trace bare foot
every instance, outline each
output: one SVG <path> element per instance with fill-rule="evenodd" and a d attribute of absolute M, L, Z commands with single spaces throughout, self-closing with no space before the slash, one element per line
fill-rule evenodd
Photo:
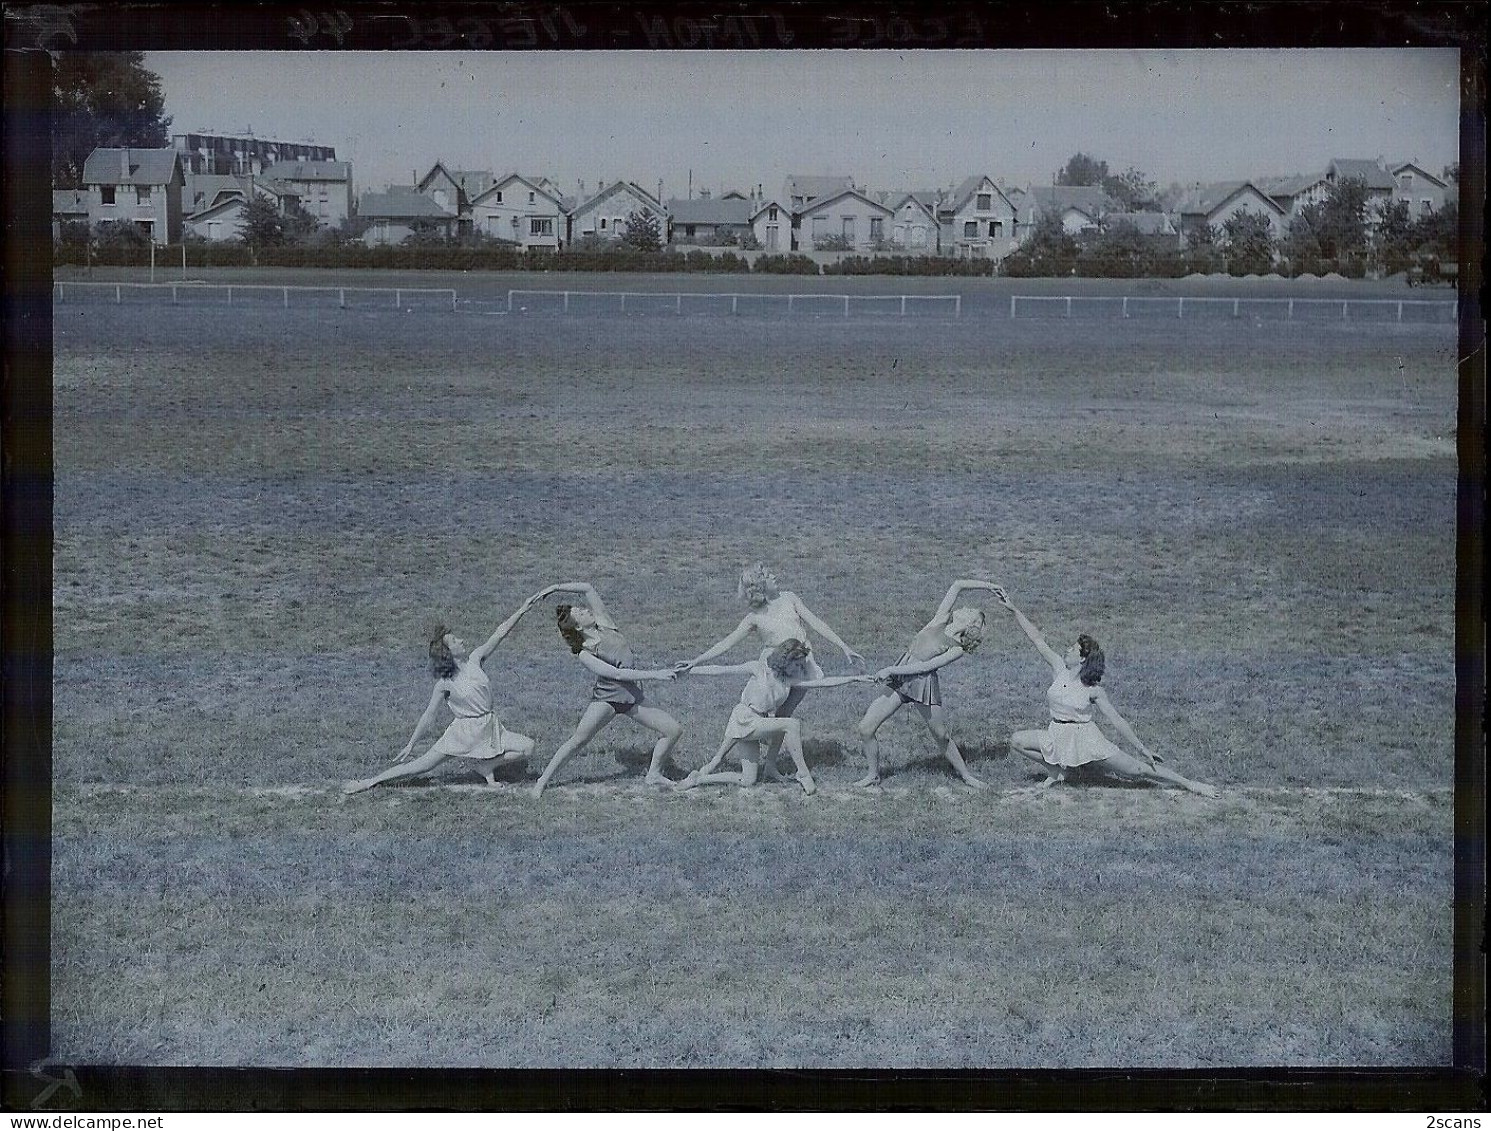
<path fill-rule="evenodd" d="M 657 786 L 673 785 L 673 781 L 660 772 L 656 774 L 649 773 L 645 778 L 645 784 Z"/>
<path fill-rule="evenodd" d="M 674 789 L 677 791 L 689 790 L 695 788 L 699 783 L 699 776 L 698 771 L 692 771 L 682 779 L 672 783 Z"/>
<path fill-rule="evenodd" d="M 811 795 L 815 793 L 817 789 L 816 784 L 810 772 L 805 771 L 794 775 L 806 794 Z"/>
<path fill-rule="evenodd" d="M 352 795 L 372 788 L 375 783 L 370 779 L 350 781 L 344 784 L 342 791 L 344 795 Z"/>
<path fill-rule="evenodd" d="M 782 782 L 787 779 L 780 769 L 772 759 L 767 759 L 762 762 L 762 772 L 764 780 L 770 782 Z"/>
<path fill-rule="evenodd" d="M 1037 787 L 1041 789 L 1047 789 L 1055 785 L 1064 783 L 1065 779 L 1065 775 L 1053 775 L 1048 777 Z"/>
<path fill-rule="evenodd" d="M 541 798 L 548 782 L 541 779 L 531 787 L 530 792 L 531 796 L 536 800 Z"/>
<path fill-rule="evenodd" d="M 877 787 L 882 783 L 879 774 L 873 774 L 865 777 L 853 783 L 855 788 L 864 788 Z"/>
<path fill-rule="evenodd" d="M 980 790 L 986 790 L 990 788 L 988 783 L 974 777 L 971 776 L 962 778 L 964 784 L 972 788 Z"/>

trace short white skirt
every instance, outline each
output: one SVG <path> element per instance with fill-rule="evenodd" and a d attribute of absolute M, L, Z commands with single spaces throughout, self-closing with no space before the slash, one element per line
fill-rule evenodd
<path fill-rule="evenodd" d="M 1043 759 L 1050 764 L 1063 767 L 1072 767 L 1107 759 L 1122 752 L 1102 732 L 1095 722 L 1060 722 L 1052 719 L 1041 743 Z"/>

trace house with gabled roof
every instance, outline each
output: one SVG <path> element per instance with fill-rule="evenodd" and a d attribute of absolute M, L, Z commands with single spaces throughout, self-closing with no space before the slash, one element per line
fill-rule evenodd
<path fill-rule="evenodd" d="M 1312 174 L 1295 174 L 1288 176 L 1257 178 L 1252 182 L 1283 208 L 1287 218 L 1291 219 L 1309 205 L 1323 202 L 1331 184 L 1324 173 Z"/>
<path fill-rule="evenodd" d="M 82 179 L 88 198 L 88 219 L 92 226 L 120 223 L 131 223 L 143 228 L 158 246 L 177 242 L 181 234 L 184 176 L 179 156 L 174 149 L 96 148 L 85 160 Z"/>
<path fill-rule="evenodd" d="M 337 227 L 355 213 L 351 164 L 347 162 L 323 160 L 280 162 L 265 169 L 263 175 L 287 185 L 299 193 L 301 207 L 323 227 Z"/>
<path fill-rule="evenodd" d="M 1457 197 L 1447 182 L 1412 161 L 1401 161 L 1388 164 L 1388 170 L 1394 181 L 1393 200 L 1405 202 L 1411 217 L 1416 218 L 1436 212 L 1443 208 L 1447 200 Z"/>
<path fill-rule="evenodd" d="M 848 247 L 839 249 L 865 253 L 875 250 L 885 243 L 893 211 L 859 190 L 849 189 L 813 201 L 795 214 L 794 223 L 797 230 L 796 246 L 803 251 L 826 250 L 823 245 L 827 241 L 838 243 L 841 239 Z"/>
<path fill-rule="evenodd" d="M 241 239 L 244 220 L 243 211 L 252 196 L 269 200 L 282 216 L 300 205 L 300 190 L 270 177 L 259 175 L 213 174 L 186 173 L 183 197 L 185 215 L 182 222 L 184 233 L 214 242 Z"/>
<path fill-rule="evenodd" d="M 525 251 L 550 252 L 559 250 L 567 244 L 566 212 L 561 194 L 548 178 L 522 175 L 514 172 L 496 178 L 489 188 L 472 199 L 470 210 L 473 230 L 489 237 L 514 243 Z"/>
<path fill-rule="evenodd" d="M 89 223 L 88 192 L 81 189 L 68 189 L 66 190 L 54 190 L 52 194 L 52 233 L 54 241 L 61 237 L 62 224 Z"/>
<path fill-rule="evenodd" d="M 694 199 L 669 199 L 664 207 L 669 218 L 667 243 L 717 245 L 723 242 L 738 243 L 741 237 L 752 230 L 751 222 L 752 202 L 739 194 L 723 198 L 712 198 L 706 190 Z"/>
<path fill-rule="evenodd" d="M 473 226 L 471 202 L 492 187 L 496 179 L 489 170 L 450 170 L 439 160 L 429 170 L 416 184 L 417 191 L 429 196 L 446 211 L 457 215 L 460 230 L 470 230 Z"/>
<path fill-rule="evenodd" d="M 1282 234 L 1286 220 L 1285 210 L 1276 200 L 1253 182 L 1245 180 L 1220 182 L 1193 186 L 1176 205 L 1175 211 L 1179 215 L 1182 243 L 1186 242 L 1200 227 L 1209 226 L 1220 233 L 1230 218 L 1245 213 L 1252 213 L 1266 217 L 1276 238 Z"/>
<path fill-rule="evenodd" d="M 940 228 L 936 212 L 938 195 L 931 191 L 890 193 L 881 202 L 891 208 L 892 215 L 889 222 L 888 243 L 897 253 L 915 255 L 936 255 L 940 248 Z"/>
<path fill-rule="evenodd" d="M 413 186 L 391 186 L 385 191 L 364 193 L 359 200 L 357 212 L 360 222 L 367 224 L 362 239 L 369 246 L 397 245 L 420 230 L 429 230 L 448 238 L 454 235 L 457 217 Z"/>
<path fill-rule="evenodd" d="M 785 254 L 796 249 L 793 214 L 789 207 L 775 199 L 767 198 L 760 201 L 750 215 L 750 225 L 756 241 L 762 251 L 771 254 Z"/>
<path fill-rule="evenodd" d="M 653 195 L 632 182 L 615 181 L 573 208 L 568 217 L 569 240 L 573 242 L 588 237 L 595 237 L 604 240 L 617 240 L 624 235 L 629 217 L 634 213 L 648 213 L 657 219 L 659 237 L 665 240 L 668 229 L 668 213 L 663 204 Z"/>
<path fill-rule="evenodd" d="M 1065 231 L 1073 235 L 1101 228 L 1105 218 L 1116 206 L 1101 186 L 1031 185 L 1022 194 L 1023 213 L 1018 217 L 1022 238 L 1041 216 L 1055 215 L 1060 218 Z"/>
<path fill-rule="evenodd" d="M 942 254 L 966 258 L 1003 259 L 1018 243 L 1018 215 L 1015 206 L 999 185 L 986 174 L 966 177 L 936 204 Z"/>
<path fill-rule="evenodd" d="M 853 178 L 848 176 L 822 176 L 791 174 L 786 178 L 781 198 L 793 212 L 800 213 L 816 200 L 834 196 L 855 188 Z"/>
<path fill-rule="evenodd" d="M 1330 161 L 1325 175 L 1328 182 L 1333 185 L 1347 179 L 1358 179 L 1364 182 L 1366 190 L 1367 218 L 1369 226 L 1375 226 L 1387 204 L 1394 198 L 1394 180 L 1386 165 L 1385 158 L 1379 157 L 1375 159 L 1356 159 L 1334 158 Z"/>

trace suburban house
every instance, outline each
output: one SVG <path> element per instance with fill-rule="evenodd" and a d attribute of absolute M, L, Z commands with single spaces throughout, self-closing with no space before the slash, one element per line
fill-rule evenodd
<path fill-rule="evenodd" d="M 52 231 L 54 241 L 61 237 L 62 224 L 75 223 L 88 224 L 89 217 L 88 192 L 80 189 L 53 190 Z"/>
<path fill-rule="evenodd" d="M 187 173 L 185 177 L 183 230 L 185 234 L 216 242 L 241 239 L 243 229 L 244 211 L 252 195 L 272 202 L 281 216 L 300 204 L 299 190 L 269 177 Z"/>
<path fill-rule="evenodd" d="M 705 189 L 697 199 L 671 199 L 665 204 L 669 220 L 668 242 L 676 244 L 712 245 L 737 244 L 742 236 L 752 231 L 751 216 L 753 205 L 749 199 L 737 193 L 715 199 Z"/>
<path fill-rule="evenodd" d="M 490 237 L 513 242 L 526 251 L 558 251 L 567 241 L 563 201 L 559 193 L 546 178 L 522 176 L 514 172 L 495 180 L 492 186 L 471 200 L 470 213 L 474 230 Z"/>
<path fill-rule="evenodd" d="M 1382 209 L 1394 198 L 1395 182 L 1382 157 L 1375 160 L 1334 158 L 1329 164 L 1325 176 L 1327 181 L 1333 185 L 1343 180 L 1355 178 L 1364 181 L 1366 188 L 1369 224 L 1381 217 Z"/>
<path fill-rule="evenodd" d="M 1439 211 L 1452 196 L 1450 186 L 1443 180 L 1411 162 L 1401 162 L 1390 166 L 1390 173 L 1394 181 L 1393 200 L 1407 203 L 1410 217 L 1415 218 Z"/>
<path fill-rule="evenodd" d="M 191 174 L 262 174 L 267 167 L 283 162 L 300 161 L 336 161 L 335 148 L 307 142 L 286 142 L 247 136 L 189 133 L 172 135 L 173 146 L 180 155 L 184 172 Z"/>
<path fill-rule="evenodd" d="M 824 250 L 824 242 L 830 240 L 836 243 L 841 239 L 844 245 L 836 249 L 869 252 L 877 249 L 887 241 L 893 211 L 857 190 L 850 189 L 834 195 L 817 199 L 798 212 L 796 219 L 798 230 L 798 247 L 803 251 Z"/>
<path fill-rule="evenodd" d="M 629 217 L 634 213 L 650 214 L 656 218 L 660 239 L 666 239 L 668 228 L 668 214 L 660 201 L 634 183 L 618 181 L 606 187 L 575 207 L 568 217 L 569 238 L 572 243 L 589 236 L 605 240 L 619 239 L 624 235 Z"/>
<path fill-rule="evenodd" d="M 85 160 L 83 182 L 88 198 L 88 220 L 94 226 L 117 223 L 132 223 L 145 229 L 155 244 L 162 246 L 177 242 L 181 233 L 184 175 L 175 149 L 97 148 Z"/>
<path fill-rule="evenodd" d="M 354 214 L 353 182 L 350 163 L 335 161 L 278 162 L 264 170 L 264 175 L 298 191 L 302 208 L 323 227 L 337 227 Z"/>
<path fill-rule="evenodd" d="M 1196 231 L 1208 225 L 1220 234 L 1226 222 L 1234 216 L 1250 213 L 1267 217 L 1274 238 L 1281 236 L 1286 220 L 1285 210 L 1275 199 L 1251 181 L 1227 181 L 1193 187 L 1177 204 L 1175 210 L 1179 214 L 1182 243 L 1186 243 Z"/>
<path fill-rule="evenodd" d="M 902 193 L 891 205 L 892 217 L 889 223 L 888 240 L 893 249 L 904 254 L 921 255 L 935 255 L 940 251 L 939 226 L 936 214 L 936 194 L 931 192 Z"/>
<path fill-rule="evenodd" d="M 410 187 L 390 187 L 387 191 L 363 193 L 358 206 L 358 217 L 367 227 L 361 238 L 367 246 L 397 245 L 419 230 L 429 230 L 448 238 L 453 236 L 457 217 L 444 209 L 429 197 Z"/>
<path fill-rule="evenodd" d="M 786 206 L 773 199 L 764 199 L 750 215 L 750 222 L 753 233 L 761 249 L 766 253 L 781 254 L 795 250 L 792 213 Z"/>
<path fill-rule="evenodd" d="M 816 200 L 832 196 L 855 188 L 853 180 L 850 176 L 807 176 L 794 174 L 787 177 L 783 189 L 782 198 L 794 213 L 799 213 Z"/>
<path fill-rule="evenodd" d="M 1031 186 L 1022 193 L 1023 213 L 1017 217 L 1022 239 L 1041 216 L 1054 215 L 1060 217 L 1065 232 L 1074 235 L 1099 228 L 1114 205 L 1101 186 Z"/>
<path fill-rule="evenodd" d="M 449 170 L 438 160 L 427 174 L 416 183 L 416 190 L 430 197 L 446 211 L 457 215 L 460 231 L 469 231 L 473 227 L 472 202 L 494 186 L 496 177 L 489 171 L 461 170 Z"/>
<path fill-rule="evenodd" d="M 975 175 L 966 178 L 939 202 L 937 207 L 942 253 L 963 258 L 1002 259 L 1017 247 L 1017 226 L 1019 219 L 1015 205 L 998 185 L 986 175 Z"/>
<path fill-rule="evenodd" d="M 1290 219 L 1299 214 L 1306 206 L 1323 202 L 1329 188 L 1330 183 L 1324 174 L 1295 174 L 1290 176 L 1261 178 L 1252 182 L 1283 208 L 1286 218 Z"/>
<path fill-rule="evenodd" d="M 217 242 L 240 240 L 243 236 L 248 200 L 246 194 L 220 196 L 213 204 L 197 210 L 183 218 L 183 234 L 187 236 Z"/>

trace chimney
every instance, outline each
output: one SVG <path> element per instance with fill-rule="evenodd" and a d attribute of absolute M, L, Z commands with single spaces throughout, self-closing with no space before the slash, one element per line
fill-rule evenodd
<path fill-rule="evenodd" d="M 709 200 L 711 196 L 710 189 L 701 187 L 699 194 L 699 198 L 702 200 Z"/>
<path fill-rule="evenodd" d="M 578 182 L 578 194 L 583 199 L 585 195 L 585 183 L 583 179 L 579 179 Z"/>
<path fill-rule="evenodd" d="M 656 199 L 661 201 L 663 192 L 663 182 L 660 178 L 657 183 L 657 190 Z"/>

